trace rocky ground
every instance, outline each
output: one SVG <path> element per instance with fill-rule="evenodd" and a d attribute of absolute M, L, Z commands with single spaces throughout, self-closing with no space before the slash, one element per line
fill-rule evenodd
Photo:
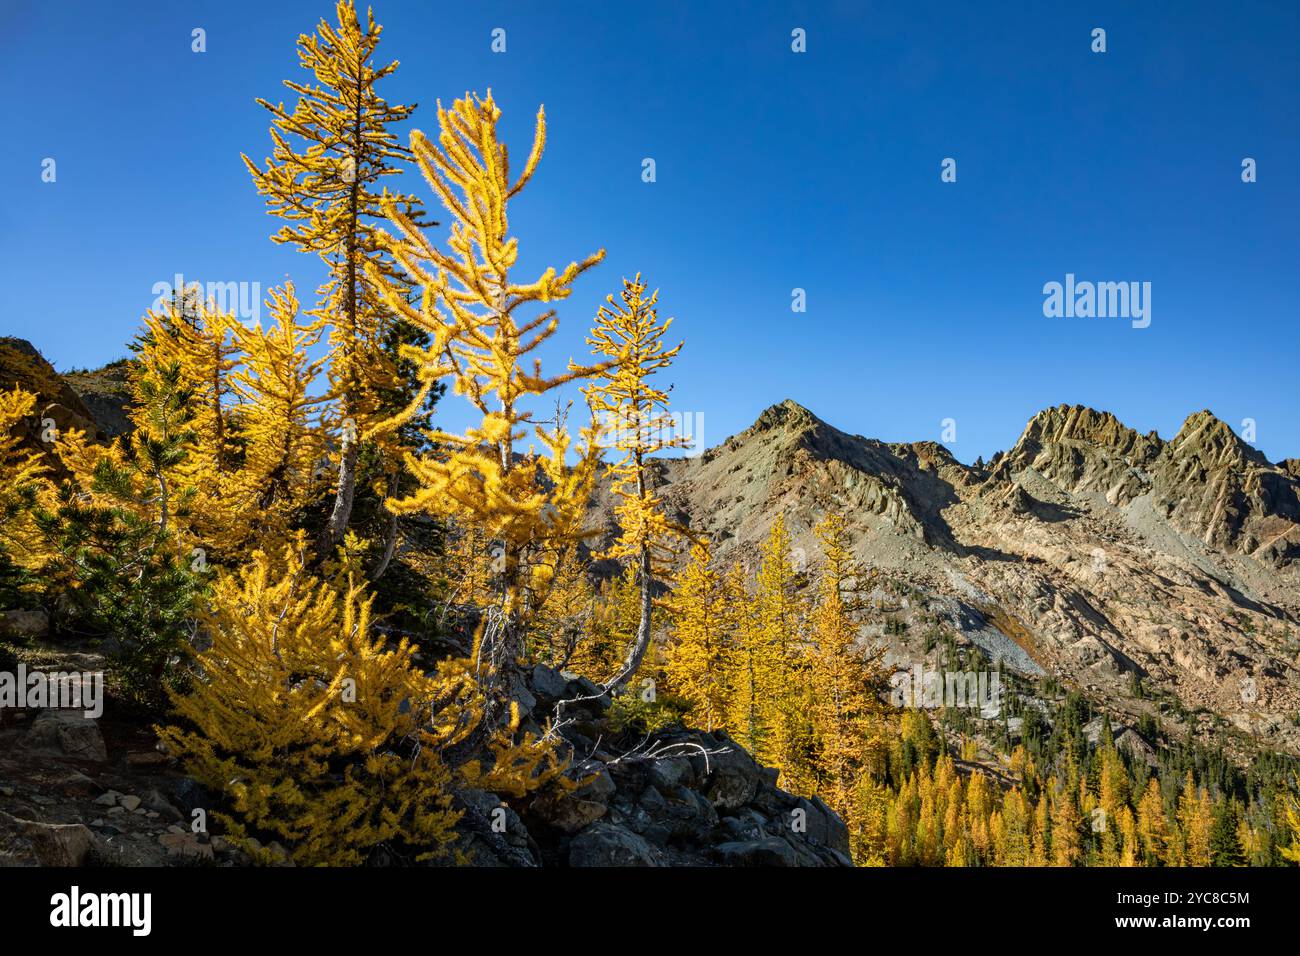
<path fill-rule="evenodd" d="M 558 796 L 551 792 L 509 805 L 484 790 L 462 790 L 455 800 L 463 813 L 457 847 L 477 866 L 850 866 L 847 828 L 822 802 L 793 796 L 777 788 L 777 772 L 757 765 L 743 748 L 724 736 L 677 728 L 645 738 L 611 732 L 605 721 L 606 700 L 597 698 L 564 708 L 561 731 L 579 791 Z M 81 866 L 232 866 L 248 864 L 247 857 L 220 837 L 218 824 L 208 817 L 213 800 L 161 751 L 148 722 L 118 715 L 110 703 L 99 720 L 64 710 L 0 710 L 0 865 Z M 554 714 L 558 702 L 597 694 L 594 684 L 538 666 L 515 691 L 534 727 Z M 91 649 L 24 654 L 30 668 L 97 671 L 104 663 Z M 371 861 L 379 866 L 394 861 L 382 848 Z M 271 842 L 266 848 L 280 856 L 283 848 Z"/>

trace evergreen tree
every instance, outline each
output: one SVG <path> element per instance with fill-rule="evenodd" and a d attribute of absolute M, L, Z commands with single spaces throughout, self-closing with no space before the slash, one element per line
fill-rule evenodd
<path fill-rule="evenodd" d="M 82 432 L 67 432 L 59 438 L 55 451 L 70 477 L 59 490 L 58 497 L 34 516 L 52 554 L 49 570 L 50 586 L 71 596 L 75 611 L 90 631 L 113 639 L 118 678 L 126 699 L 149 708 L 161 706 L 170 687 L 182 685 L 186 676 L 180 665 L 186 644 L 193 637 L 195 603 L 203 590 L 201 553 L 197 558 L 186 526 L 195 488 L 184 480 L 186 457 L 195 444 L 190 391 L 179 363 L 163 365 L 137 363 L 132 369 L 133 431 L 108 447 L 88 445 Z"/>
<path fill-rule="evenodd" d="M 1242 821 L 1239 805 L 1235 800 L 1228 798 L 1220 800 L 1215 809 L 1210 839 L 1211 865 L 1218 867 L 1238 867 L 1247 865 L 1246 857 L 1238 837 L 1238 831 Z"/>

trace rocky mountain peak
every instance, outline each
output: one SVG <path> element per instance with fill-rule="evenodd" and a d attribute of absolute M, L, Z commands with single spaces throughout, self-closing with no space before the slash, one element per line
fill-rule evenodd
<path fill-rule="evenodd" d="M 742 434 L 765 431 L 781 428 L 798 431 L 814 429 L 825 424 L 808 409 L 791 399 L 786 399 L 767 408 L 759 415 L 754 424 Z"/>
<path fill-rule="evenodd" d="M 1122 457 L 1147 459 L 1158 453 L 1163 444 L 1154 432 L 1144 436 L 1120 422 L 1112 413 L 1093 409 L 1087 406 L 1063 404 L 1041 411 L 1031 419 L 1009 457 L 1030 460 L 1046 445 L 1069 443 L 1096 447 Z"/>
<path fill-rule="evenodd" d="M 1267 466 L 1268 462 L 1263 454 L 1246 443 L 1224 422 L 1207 409 L 1194 413 L 1186 419 L 1177 435 L 1169 444 L 1172 455 L 1177 458 L 1194 458 L 1204 467 L 1210 470 L 1222 468 L 1240 468 L 1251 464 Z"/>

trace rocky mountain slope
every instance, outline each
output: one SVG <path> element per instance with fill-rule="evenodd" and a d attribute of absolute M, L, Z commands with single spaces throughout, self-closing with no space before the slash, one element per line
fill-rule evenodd
<path fill-rule="evenodd" d="M 85 431 L 90 436 L 105 437 L 106 433 L 75 389 L 53 367 L 30 342 L 12 337 L 0 337 L 0 388 L 7 390 L 17 386 L 38 396 L 36 409 L 39 419 L 51 419 L 60 430 L 76 429 Z M 42 427 L 35 421 L 25 441 L 35 448 L 41 447 L 39 436 Z"/>
<path fill-rule="evenodd" d="M 662 497 L 679 519 L 708 535 L 721 559 L 753 560 L 774 518 L 782 513 L 793 535 L 795 562 L 814 569 L 819 559 L 813 528 L 825 511 L 846 515 L 859 559 L 884 576 L 877 603 L 887 608 L 863 639 L 884 644 L 900 668 L 928 658 L 921 631 L 939 629 L 1032 679 L 1048 673 L 1124 716 L 1160 712 L 1167 726 L 1247 752 L 1252 742 L 1300 753 L 1300 669 L 1300 485 L 1294 460 L 1273 465 L 1206 410 L 1192 415 L 1172 440 L 1136 433 L 1109 414 L 1071 405 L 1047 409 L 1033 418 L 1014 447 L 982 468 L 968 467 L 934 442 L 889 444 L 841 432 L 790 400 L 765 410 L 752 427 L 698 456 L 659 462 Z M 610 521 L 609 501 L 602 499 L 603 520 Z"/>

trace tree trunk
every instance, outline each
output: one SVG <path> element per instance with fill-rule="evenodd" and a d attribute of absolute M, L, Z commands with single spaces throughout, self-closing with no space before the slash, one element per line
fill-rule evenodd
<path fill-rule="evenodd" d="M 398 531 L 398 515 L 390 511 L 385 537 L 383 553 L 371 572 L 371 580 L 376 581 L 385 573 L 394 555 Z M 396 497 L 400 489 L 400 471 L 394 471 L 388 476 L 387 491 L 387 498 Z"/>
<path fill-rule="evenodd" d="M 359 450 L 356 431 L 361 423 L 349 420 L 349 414 L 355 414 L 356 395 L 360 390 L 356 372 L 358 327 L 358 283 L 357 260 L 359 240 L 358 232 L 363 151 L 362 88 L 358 79 L 355 103 L 352 148 L 353 175 L 348 190 L 348 219 L 346 229 L 346 268 L 342 278 L 347 335 L 341 347 L 347 362 L 347 380 L 344 385 L 344 417 L 345 425 L 337 488 L 333 509 L 321 539 L 320 558 L 324 560 L 342 540 L 351 517 L 355 495 L 356 474 Z M 363 76 L 363 63 L 358 60 L 356 77 Z"/>
<path fill-rule="evenodd" d="M 611 692 L 623 686 L 633 677 L 639 668 L 648 650 L 651 640 L 652 588 L 650 551 L 648 545 L 643 544 L 640 551 L 639 566 L 641 609 L 641 615 L 636 637 L 619 673 L 607 686 Z"/>
<path fill-rule="evenodd" d="M 352 428 L 344 428 L 336 495 L 332 511 L 321 536 L 318 558 L 324 560 L 342 540 L 347 528 L 353 506 L 359 450 Z"/>

